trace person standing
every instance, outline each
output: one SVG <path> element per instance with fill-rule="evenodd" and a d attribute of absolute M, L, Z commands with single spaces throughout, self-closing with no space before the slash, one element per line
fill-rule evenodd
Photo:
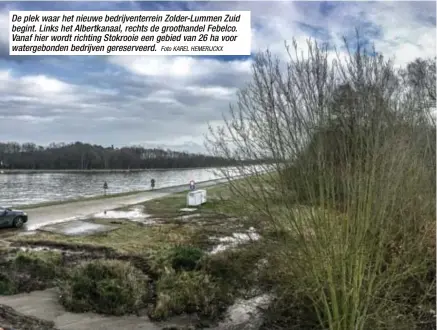
<path fill-rule="evenodd" d="M 195 189 L 195 182 L 196 181 L 192 180 L 190 182 L 190 190 L 194 191 Z"/>

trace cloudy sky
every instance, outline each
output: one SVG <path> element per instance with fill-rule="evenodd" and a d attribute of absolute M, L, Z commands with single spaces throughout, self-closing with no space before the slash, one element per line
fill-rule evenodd
<path fill-rule="evenodd" d="M 45 145 L 51 142 L 68 142 L 81 141 L 96 144 L 120 146 L 134 144 L 164 147 L 178 150 L 203 151 L 203 135 L 207 132 L 207 124 L 220 124 L 222 113 L 228 111 L 229 104 L 234 101 L 236 91 L 250 79 L 251 56 L 216 57 L 144 56 L 40 56 L 24 57 L 8 55 L 8 10 L 250 10 L 252 14 L 252 52 L 267 49 L 284 57 L 284 41 L 294 38 L 303 46 L 306 39 L 310 37 L 338 44 L 343 36 L 353 36 L 357 27 L 366 38 L 371 39 L 380 53 L 395 58 L 396 63 L 401 65 L 417 58 L 436 55 L 436 2 L 301 2 L 134 2 L 0 2 L 0 141 L 34 142 Z"/>

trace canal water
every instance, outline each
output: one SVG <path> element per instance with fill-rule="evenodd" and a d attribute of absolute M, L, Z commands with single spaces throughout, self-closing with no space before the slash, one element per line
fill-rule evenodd
<path fill-rule="evenodd" d="M 219 169 L 210 169 L 156 170 L 158 171 L 150 170 L 141 172 L 107 173 L 58 173 L 34 173 L 0 174 L 0 206 L 7 206 L 39 203 L 100 195 L 104 193 L 103 185 L 106 181 L 108 186 L 107 194 L 112 194 L 142 190 L 149 190 L 151 187 L 150 183 L 151 179 L 155 179 L 155 189 L 187 184 L 187 188 L 191 180 L 197 182 L 208 181 L 224 177 Z"/>

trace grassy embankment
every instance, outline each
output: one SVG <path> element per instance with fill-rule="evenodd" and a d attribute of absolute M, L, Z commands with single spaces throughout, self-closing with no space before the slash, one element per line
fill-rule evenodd
<path fill-rule="evenodd" d="M 234 232 L 244 233 L 251 227 L 256 227 L 256 222 L 245 217 L 244 208 L 238 208 L 227 198 L 231 197 L 227 184 L 208 189 L 209 201 L 196 211 L 188 213 L 179 211 L 185 206 L 186 194 L 182 193 L 150 201 L 136 207 L 144 206 L 144 212 L 151 216 L 147 219 L 156 219 L 156 223 L 147 225 L 123 219 L 92 219 L 88 221 L 118 226 L 118 229 L 105 234 L 69 237 L 42 232 L 29 236 L 17 236 L 10 239 L 12 246 L 51 247 L 52 251 L 5 252 L 0 271 L 0 294 L 10 294 L 56 286 L 61 290 L 60 302 L 69 310 L 77 312 L 92 311 L 107 314 L 120 315 L 145 310 L 152 319 L 160 320 L 183 313 L 196 313 L 202 322 L 216 320 L 236 298 L 256 293 L 251 290 L 262 286 L 257 285 L 259 275 L 256 266 L 262 255 L 262 241 L 254 241 L 240 245 L 238 249 L 231 249 L 215 254 L 207 253 L 220 243 L 219 237 L 231 237 Z"/>
<path fill-rule="evenodd" d="M 185 205 L 185 194 L 178 194 L 144 203 L 144 211 L 157 223 L 148 225 L 121 219 L 95 219 L 91 221 L 118 226 L 117 230 L 101 235 L 69 237 L 46 233 L 11 238 L 12 245 L 46 246 L 66 250 L 65 255 L 55 251 L 19 253 L 3 264 L 1 271 L 3 275 L 0 287 L 3 295 L 30 289 L 58 286 L 61 293 L 60 301 L 67 309 L 75 312 L 92 310 L 101 313 L 118 315 L 146 310 L 151 319 L 159 320 L 183 313 L 196 313 L 202 322 L 216 320 L 236 298 L 268 292 L 277 297 L 265 315 L 264 329 L 346 329 L 352 318 L 358 318 L 355 322 L 377 329 L 431 329 L 435 321 L 432 313 L 435 303 L 435 220 L 427 208 L 420 209 L 420 214 L 405 200 L 402 208 L 393 207 L 383 213 L 383 217 L 369 217 L 372 211 L 362 204 L 336 205 L 327 200 L 317 206 L 305 192 L 293 189 L 302 201 L 291 209 L 284 197 L 286 189 L 283 184 L 288 172 L 278 175 L 266 175 L 208 189 L 210 201 L 192 214 L 179 212 Z M 261 235 L 262 239 L 215 254 L 207 254 L 219 242 L 216 237 L 228 237 L 236 232 L 243 232 L 253 226 Z M 408 212 L 423 218 L 418 224 L 407 222 Z M 352 313 L 360 313 L 364 307 L 368 312 L 362 320 Z M 320 177 L 316 175 L 314 183 L 320 183 Z M 319 326 L 326 321 L 326 327 Z"/>

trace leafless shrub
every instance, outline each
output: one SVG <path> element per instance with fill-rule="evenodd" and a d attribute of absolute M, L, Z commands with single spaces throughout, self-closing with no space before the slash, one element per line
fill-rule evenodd
<path fill-rule="evenodd" d="M 251 82 L 238 93 L 238 103 L 231 107 L 223 127 L 209 129 L 208 145 L 214 155 L 238 159 L 237 172 L 251 175 L 248 179 L 233 182 L 228 171 L 224 170 L 237 203 L 248 205 L 255 216 L 263 215 L 270 229 L 284 234 L 277 253 L 273 258 L 277 292 L 281 293 L 284 303 L 299 297 L 304 301 L 311 301 L 311 309 L 319 326 L 325 329 L 370 329 L 415 328 L 425 317 L 417 308 L 435 300 L 434 281 L 429 279 L 429 270 L 435 270 L 435 260 L 425 243 L 426 230 L 435 220 L 435 119 L 432 114 L 435 103 L 435 62 L 419 60 L 400 70 L 373 50 L 369 53 L 360 47 L 359 37 L 352 51 L 345 42 L 348 53 L 346 59 L 337 54 L 333 60 L 329 48 L 310 41 L 306 54 L 300 52 L 296 43 L 287 48 L 290 60 L 284 64 L 267 50 L 254 58 Z"/>

